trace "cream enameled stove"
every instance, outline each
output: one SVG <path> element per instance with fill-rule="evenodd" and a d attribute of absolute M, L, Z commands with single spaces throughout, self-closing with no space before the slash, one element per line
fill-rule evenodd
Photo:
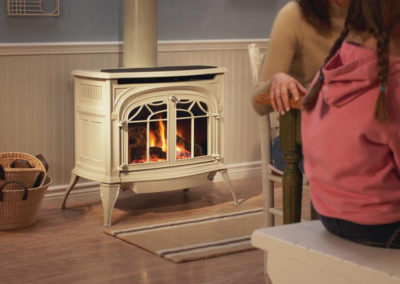
<path fill-rule="evenodd" d="M 110 226 L 112 211 L 120 189 L 131 189 L 136 193 L 149 193 L 190 188 L 212 180 L 216 173 L 220 172 L 236 203 L 236 198 L 224 164 L 224 78 L 225 68 L 206 66 L 177 66 L 171 67 L 135 68 L 95 71 L 73 70 L 75 89 L 75 166 L 71 173 L 71 180 L 64 199 L 63 209 L 68 195 L 80 177 L 99 182 L 104 212 L 104 226 Z"/>

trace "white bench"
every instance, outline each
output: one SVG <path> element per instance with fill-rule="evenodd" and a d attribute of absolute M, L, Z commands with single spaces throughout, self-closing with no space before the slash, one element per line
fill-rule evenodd
<path fill-rule="evenodd" d="M 364 246 L 339 238 L 329 233 L 318 220 L 256 230 L 252 236 L 252 245 L 266 252 L 266 272 L 269 277 L 267 284 L 270 280 L 273 284 L 379 284 L 400 284 L 400 250 L 394 249 L 386 249 Z"/>

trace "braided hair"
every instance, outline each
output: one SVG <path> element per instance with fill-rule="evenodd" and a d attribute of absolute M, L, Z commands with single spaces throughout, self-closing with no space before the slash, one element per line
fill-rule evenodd
<path fill-rule="evenodd" d="M 308 113 L 314 109 L 318 99 L 320 91 L 324 82 L 324 76 L 322 70 L 324 66 L 336 53 L 351 30 L 358 32 L 366 32 L 374 36 L 377 42 L 378 72 L 379 94 L 378 98 L 376 102 L 374 116 L 377 121 L 384 122 L 389 121 L 389 116 L 386 95 L 389 72 L 389 52 L 390 34 L 394 23 L 394 19 L 398 20 L 399 6 L 399 0 L 350 0 L 349 6 L 344 28 L 340 36 L 336 41 L 319 72 L 318 80 L 314 84 L 303 102 L 303 107 Z"/>

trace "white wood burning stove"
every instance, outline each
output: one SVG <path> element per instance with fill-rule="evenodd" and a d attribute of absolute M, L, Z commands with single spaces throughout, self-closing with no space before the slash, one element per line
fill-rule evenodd
<path fill-rule="evenodd" d="M 157 67 L 157 0 L 123 0 L 124 13 L 123 30 L 124 43 L 123 61 L 124 69 L 95 71 L 77 70 L 73 71 L 75 88 L 75 164 L 62 206 L 63 209 L 68 196 L 80 177 L 99 182 L 104 212 L 104 225 L 109 226 L 114 205 L 121 187 L 131 189 L 136 193 L 147 193 L 190 188 L 213 179 L 216 173 L 220 172 L 233 196 L 234 202 L 238 203 L 224 163 L 224 77 L 225 69 L 209 66 Z"/>
<path fill-rule="evenodd" d="M 178 67 L 134 68 L 97 71 L 73 70 L 75 86 L 75 163 L 62 207 L 65 208 L 66 199 L 80 177 L 99 182 L 104 212 L 104 225 L 109 226 L 114 205 L 121 187 L 131 189 L 136 193 L 149 193 L 190 188 L 213 179 L 216 173 L 220 172 L 237 205 L 237 200 L 224 163 L 224 77 L 225 69 L 209 66 L 184 66 Z"/>

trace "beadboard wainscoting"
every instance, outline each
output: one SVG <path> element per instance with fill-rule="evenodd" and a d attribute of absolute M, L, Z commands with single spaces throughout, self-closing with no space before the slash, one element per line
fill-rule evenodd
<path fill-rule="evenodd" d="M 95 43 L 51 43 L 29 44 L 0 44 L 0 152 L 8 151 L 25 152 L 34 154 L 41 153 L 46 157 L 50 166 L 49 176 L 53 177 L 53 184 L 49 191 L 48 196 L 59 195 L 65 189 L 70 177 L 70 172 L 74 165 L 73 80 L 71 73 L 72 69 L 91 69 L 114 68 L 121 66 L 122 54 L 122 42 L 97 42 Z M 225 162 L 228 166 L 232 179 L 261 174 L 259 143 L 259 135 L 257 115 L 252 109 L 251 100 L 252 81 L 247 46 L 251 43 L 258 43 L 263 47 L 267 47 L 267 40 L 251 40 L 193 41 L 159 41 L 158 66 L 193 65 L 213 65 L 227 68 L 225 87 L 225 138 L 226 142 L 225 155 Z M 76 192 L 85 192 L 97 184 L 83 180 Z"/>

